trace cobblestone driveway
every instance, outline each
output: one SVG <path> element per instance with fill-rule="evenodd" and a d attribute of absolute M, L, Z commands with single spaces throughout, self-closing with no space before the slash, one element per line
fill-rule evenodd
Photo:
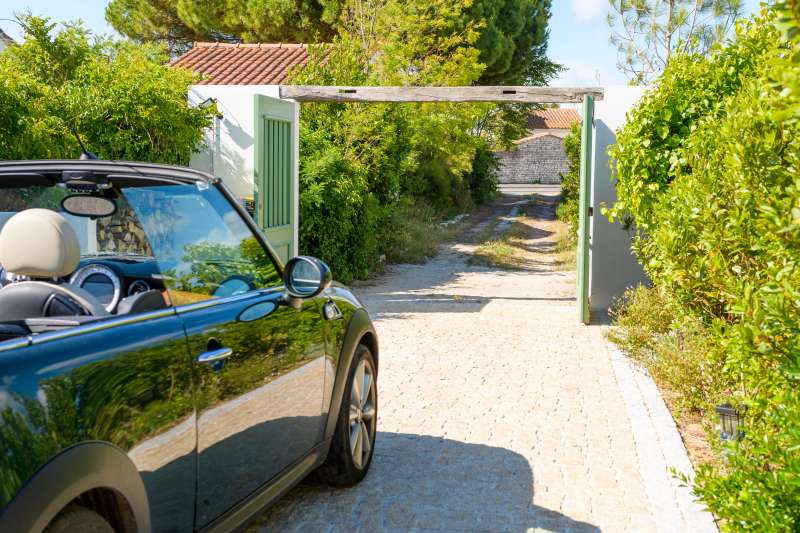
<path fill-rule="evenodd" d="M 376 283 L 358 290 L 376 321 L 381 347 L 379 431 L 372 469 L 362 484 L 351 489 L 331 489 L 307 483 L 296 488 L 256 522 L 255 529 L 275 531 L 406 531 L 410 530 L 467 531 L 717 531 L 710 516 L 693 503 L 687 489 L 679 487 L 667 471 L 670 466 L 692 472 L 674 425 L 651 381 L 606 344 L 601 326 L 584 327 L 577 323 L 573 272 L 558 272 L 552 266 L 552 202 L 544 204 L 527 245 L 531 257 L 522 271 L 502 271 L 466 265 L 470 245 L 454 244 L 425 265 L 401 265 Z"/>

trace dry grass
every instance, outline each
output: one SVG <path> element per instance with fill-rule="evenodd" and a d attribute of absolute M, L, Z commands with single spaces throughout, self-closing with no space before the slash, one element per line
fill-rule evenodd
<path fill-rule="evenodd" d="M 503 269 L 518 269 L 523 267 L 529 259 L 530 253 L 526 246 L 533 228 L 533 218 L 528 216 L 528 212 L 533 210 L 534 199 L 522 207 L 505 232 L 499 237 L 494 237 L 500 220 L 496 219 L 484 229 L 478 239 L 479 244 L 468 261 L 469 264 L 486 266 Z"/>
<path fill-rule="evenodd" d="M 715 460 L 708 438 L 708 425 L 713 417 L 713 408 L 724 396 L 724 389 L 728 386 L 718 378 L 722 373 L 721 363 L 716 354 L 721 348 L 714 343 L 706 325 L 695 318 L 676 316 L 669 300 L 656 289 L 639 286 L 628 291 L 613 313 L 615 326 L 607 332 L 609 339 L 619 345 L 632 359 L 646 368 L 661 392 L 675 420 L 691 460 L 695 466 Z"/>
<path fill-rule="evenodd" d="M 467 227 L 471 224 L 474 217 L 472 213 L 466 213 L 459 221 L 445 225 L 441 224 L 443 214 L 424 202 L 415 203 L 406 203 L 398 207 L 393 214 L 392 224 L 394 229 L 385 259 L 387 263 L 411 263 L 420 264 L 436 254 L 440 245 L 454 240 L 464 232 Z M 376 273 L 381 271 L 377 268 Z"/>
<path fill-rule="evenodd" d="M 557 270 L 563 271 L 574 270 L 576 267 L 576 247 L 575 240 L 570 229 L 570 225 L 558 220 L 554 227 L 556 233 L 555 238 L 556 242 L 555 255 L 555 265 Z"/>
<path fill-rule="evenodd" d="M 490 241 L 479 245 L 469 260 L 469 264 L 487 266 L 495 268 L 510 269 L 518 268 L 522 264 L 523 260 L 519 256 L 517 248 L 504 239 Z"/>
<path fill-rule="evenodd" d="M 676 399 L 676 393 L 661 383 L 659 387 L 665 402 L 672 413 L 688 455 L 691 462 L 695 468 L 703 464 L 713 463 L 718 460 L 714 453 L 708 440 L 708 433 L 707 422 L 700 413 L 681 410 Z"/>

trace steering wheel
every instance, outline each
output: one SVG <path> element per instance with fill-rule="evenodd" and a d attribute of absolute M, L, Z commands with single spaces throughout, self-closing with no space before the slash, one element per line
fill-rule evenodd
<path fill-rule="evenodd" d="M 212 296 L 220 298 L 232 296 L 245 293 L 255 289 L 255 287 L 252 283 L 249 278 L 241 275 L 234 275 L 229 277 L 219 284 L 213 292 Z"/>

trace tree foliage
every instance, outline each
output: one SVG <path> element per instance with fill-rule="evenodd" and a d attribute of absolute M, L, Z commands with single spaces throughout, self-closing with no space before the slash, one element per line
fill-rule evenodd
<path fill-rule="evenodd" d="M 193 41 L 264 42 L 291 42 L 314 43 L 330 42 L 341 31 L 354 31 L 361 36 L 369 35 L 375 27 L 375 13 L 392 8 L 393 0 L 111 0 L 106 9 L 106 18 L 113 27 L 122 34 L 139 41 L 156 41 L 168 45 L 173 52 L 181 52 L 189 48 Z M 475 0 L 459 12 L 459 20 L 446 22 L 453 32 L 476 31 L 478 37 L 472 45 L 480 51 L 480 62 L 486 67 L 478 83 L 485 84 L 542 84 L 542 73 L 554 67 L 546 58 L 547 32 L 551 0 Z M 435 17 L 440 4 L 426 0 L 403 3 L 401 17 L 413 13 L 429 13 Z M 445 12 L 440 17 L 446 19 L 452 15 Z"/>
<path fill-rule="evenodd" d="M 301 152 L 305 160 L 301 167 L 301 248 L 328 260 L 339 278 L 361 277 L 374 267 L 379 256 L 389 253 L 388 246 L 401 246 L 397 237 L 405 232 L 402 219 L 392 215 L 406 197 L 426 202 L 442 209 L 469 205 L 471 192 L 466 175 L 471 171 L 476 149 L 484 143 L 471 129 L 490 106 L 455 104 L 333 104 L 305 104 L 301 118 Z M 482 71 L 478 51 L 472 45 L 478 36 L 473 25 L 461 32 L 462 16 L 466 2 L 435 0 L 435 10 L 425 5 L 406 5 L 399 1 L 387 2 L 379 9 L 362 14 L 356 10 L 347 16 L 353 26 L 330 46 L 315 49 L 307 66 L 292 75 L 291 83 L 335 85 L 467 85 L 478 79 Z M 486 180 L 494 176 L 488 165 Z"/>
<path fill-rule="evenodd" d="M 743 0 L 609 0 L 610 10 L 607 22 L 611 30 L 610 42 L 618 48 L 618 67 L 635 84 L 651 83 L 666 67 L 674 53 L 704 55 L 714 44 L 723 40 L 735 21 L 741 14 Z"/>
<path fill-rule="evenodd" d="M 193 81 L 190 74 L 163 66 L 165 55 L 153 46 L 138 47 L 128 43 L 114 43 L 102 39 L 92 40 L 90 34 L 79 25 L 66 25 L 59 31 L 46 19 L 27 17 L 21 20 L 25 30 L 25 42 L 0 53 L 0 159 L 76 158 L 81 152 L 73 131 L 78 134 L 89 149 L 103 158 L 187 164 L 191 154 L 202 138 L 202 131 L 210 122 L 214 109 L 189 108 L 186 98 L 187 87 Z"/>
<path fill-rule="evenodd" d="M 714 48 L 708 58 L 693 54 L 675 56 L 657 85 L 630 115 L 612 152 L 617 167 L 619 200 L 611 214 L 629 213 L 643 233 L 637 239 L 636 250 L 655 286 L 680 316 L 703 325 L 709 365 L 718 365 L 711 390 L 726 391 L 717 401 L 746 406 L 744 440 L 725 446 L 719 464 L 699 468 L 695 490 L 728 530 L 797 531 L 800 527 L 800 357 L 800 178 L 800 15 L 797 2 L 779 2 L 752 20 L 738 25 L 735 42 Z M 669 335 L 683 335 L 679 329 Z"/>
<path fill-rule="evenodd" d="M 495 193 L 497 165 L 491 150 L 518 137 L 525 121 L 525 107 L 451 103 L 389 104 L 325 104 L 305 104 L 302 115 L 301 148 L 305 164 L 301 165 L 301 248 L 317 255 L 330 262 L 338 277 L 364 277 L 382 255 L 398 259 L 396 250 L 420 249 L 409 242 L 420 237 L 416 217 L 429 212 L 424 206 L 430 206 L 442 213 L 489 201 Z M 475 21 L 469 12 L 476 5 L 469 1 L 433 0 L 411 3 L 384 0 L 377 2 L 350 5 L 343 13 L 340 35 L 331 46 L 319 47 L 305 68 L 293 74 L 291 83 L 330 85 L 399 85 L 403 86 L 450 85 L 469 85 L 480 82 L 487 68 L 480 60 L 484 52 L 478 47 L 485 21 Z M 526 77 L 544 84 L 556 71 L 555 66 L 545 59 L 540 69 Z"/>
<path fill-rule="evenodd" d="M 480 51 L 479 61 L 486 67 L 477 83 L 483 85 L 538 85 L 543 83 L 542 76 L 547 72 L 546 49 L 548 37 L 548 23 L 550 16 L 551 0 L 477 0 L 465 10 L 465 23 L 480 23 L 479 34 L 474 46 Z"/>
<path fill-rule="evenodd" d="M 551 0 L 426 0 L 414 3 L 394 0 L 225 0 L 111 0 L 106 17 L 122 33 L 137 40 L 165 40 L 175 51 L 187 46 L 189 39 L 318 43 L 306 68 L 292 74 L 291 83 L 331 85 L 470 85 L 478 83 L 544 84 L 555 75 L 559 67 L 545 58 Z M 415 248 L 408 243 L 421 232 L 413 215 L 421 215 L 431 225 L 431 209 L 442 214 L 491 199 L 496 189 L 496 163 L 491 150 L 523 135 L 529 105 L 431 104 L 304 104 L 301 120 L 301 248 L 330 262 L 340 280 L 365 276 L 383 256 L 396 258 L 396 250 Z"/>
<path fill-rule="evenodd" d="M 185 51 L 194 41 L 295 42 L 313 43 L 327 41 L 333 37 L 340 12 L 345 0 L 111 0 L 106 9 L 106 19 L 119 33 L 136 40 L 146 42 L 155 41 L 165 44 L 174 52 Z"/>
<path fill-rule="evenodd" d="M 555 211 L 558 217 L 569 225 L 570 242 L 577 245 L 577 236 L 579 212 L 580 180 L 581 130 L 581 122 L 574 122 L 570 127 L 570 131 L 564 139 L 563 144 L 569 164 L 569 171 L 565 174 L 561 174 L 561 200 Z"/>

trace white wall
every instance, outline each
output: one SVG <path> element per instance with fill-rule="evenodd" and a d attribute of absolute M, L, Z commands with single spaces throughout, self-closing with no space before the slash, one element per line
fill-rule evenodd
<path fill-rule="evenodd" d="M 616 142 L 615 131 L 625 123 L 626 114 L 640 99 L 647 87 L 615 86 L 606 86 L 603 100 L 595 102 L 595 135 L 593 155 L 592 185 L 590 205 L 594 208 L 590 228 L 590 280 L 589 289 L 590 311 L 593 318 L 602 318 L 617 298 L 621 296 L 627 288 L 648 282 L 642 268 L 631 251 L 632 230 L 627 230 L 618 222 L 612 224 L 601 212 L 602 205 L 611 206 L 616 202 L 616 191 L 609 162 L 608 147 Z"/>
<path fill-rule="evenodd" d="M 189 102 L 193 105 L 197 105 L 209 98 L 215 98 L 221 118 L 217 118 L 205 134 L 205 148 L 193 155 L 190 161 L 190 167 L 208 172 L 222 180 L 238 198 L 252 199 L 254 195 L 255 165 L 255 96 L 260 95 L 279 98 L 279 85 L 194 85 L 189 88 Z M 293 202 L 293 252 L 299 255 L 299 105 L 295 104 L 293 135 L 294 135 Z"/>
<path fill-rule="evenodd" d="M 206 148 L 192 157 L 190 163 L 191 167 L 208 172 L 222 179 L 238 198 L 252 198 L 254 189 L 254 161 L 255 157 L 254 140 L 254 95 L 259 94 L 279 98 L 279 86 L 194 85 L 189 87 L 189 102 L 196 105 L 208 98 L 214 98 L 222 118 L 216 120 L 205 136 Z"/>

